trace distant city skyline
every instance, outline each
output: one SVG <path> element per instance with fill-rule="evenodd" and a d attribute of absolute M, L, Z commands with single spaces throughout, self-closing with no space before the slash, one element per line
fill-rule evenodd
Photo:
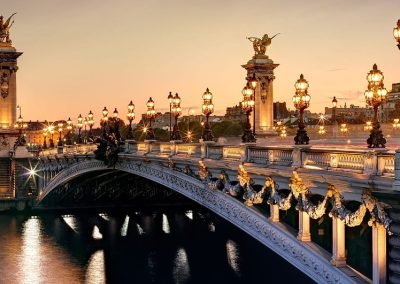
<path fill-rule="evenodd" d="M 97 126 L 104 105 L 112 112 L 117 107 L 121 117 L 125 118 L 128 103 L 132 100 L 136 106 L 136 124 L 140 119 L 140 114 L 144 112 L 147 99 L 151 96 L 155 102 L 156 111 L 169 111 L 167 98 L 169 91 L 180 93 L 183 109 L 192 108 L 200 114 L 203 93 L 207 87 L 213 92 L 216 114 L 222 115 L 227 107 L 238 104 L 242 97 L 241 91 L 245 83 L 245 71 L 241 66 L 253 56 L 253 47 L 246 37 L 279 34 L 267 50 L 267 55 L 279 65 L 275 70 L 274 101 L 286 101 L 289 108 L 294 109 L 291 100 L 294 93 L 294 83 L 302 72 L 309 82 L 311 98 L 310 111 L 323 112 L 325 106 L 329 106 L 333 96 L 346 98 L 347 104 L 364 105 L 363 93 L 367 85 L 366 76 L 374 63 L 383 71 L 385 87 L 390 91 L 392 83 L 400 82 L 399 64 L 400 54 L 392 35 L 392 30 L 399 16 L 400 2 L 390 1 L 302 1 L 301 5 L 293 1 L 201 1 L 197 2 L 179 1 L 118 1 L 114 2 L 89 0 L 85 1 L 53 1 L 27 2 L 19 0 L 4 2 L 0 13 L 6 17 L 17 11 L 15 23 L 11 30 L 11 38 L 18 51 L 25 52 L 18 60 L 19 70 L 17 74 L 18 104 L 22 106 L 24 120 L 54 120 L 71 118 L 75 122 L 79 114 L 86 115 L 91 109 L 95 114 Z M 337 103 L 344 106 L 343 98 Z"/>

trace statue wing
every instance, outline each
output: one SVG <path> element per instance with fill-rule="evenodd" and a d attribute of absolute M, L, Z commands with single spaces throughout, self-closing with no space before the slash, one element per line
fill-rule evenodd
<path fill-rule="evenodd" d="M 269 38 L 272 39 L 276 36 L 280 34 L 281 33 L 279 33 L 275 34 L 273 37 Z"/>
<path fill-rule="evenodd" d="M 3 25 L 3 28 L 7 28 L 8 27 L 13 16 L 17 14 L 15 13 L 13 13 L 6 21 Z"/>

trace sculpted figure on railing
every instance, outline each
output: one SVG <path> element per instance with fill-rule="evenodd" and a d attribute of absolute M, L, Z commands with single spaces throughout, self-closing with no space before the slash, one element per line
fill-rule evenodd
<path fill-rule="evenodd" d="M 251 206 L 254 204 L 259 204 L 263 203 L 264 199 L 265 196 L 268 191 L 269 187 L 270 189 L 273 183 L 274 183 L 272 178 L 271 177 L 267 177 L 265 181 L 264 185 L 260 191 L 258 192 L 257 192 L 253 190 L 248 190 L 244 193 L 243 198 L 243 199 L 247 200 L 245 202 L 246 205 Z"/>
<path fill-rule="evenodd" d="M 221 190 L 225 193 L 229 192 L 230 186 L 230 184 L 231 186 L 229 177 L 227 174 L 224 170 L 221 170 L 220 174 L 217 180 L 210 182 L 209 185 L 210 188 L 216 190 Z"/>
<path fill-rule="evenodd" d="M 204 161 L 200 160 L 199 163 L 198 169 L 198 173 L 200 180 L 206 183 L 210 182 L 212 176 L 207 167 L 205 166 Z"/>
<path fill-rule="evenodd" d="M 270 195 L 267 201 L 268 205 L 277 205 L 280 210 L 286 210 L 290 209 L 291 205 L 291 201 L 293 196 L 293 194 L 291 191 L 287 197 L 283 197 L 276 189 L 276 185 L 274 180 L 270 177 L 267 177 L 264 186 L 268 184 L 270 191 Z"/>
<path fill-rule="evenodd" d="M 370 226 L 376 226 L 377 223 L 381 224 L 387 230 L 390 235 L 391 233 L 389 227 L 392 221 L 384 210 L 385 209 L 391 207 L 386 204 L 378 201 L 376 197 L 372 196 L 371 191 L 366 189 L 362 195 L 361 199 L 363 203 L 371 214 L 371 218 L 368 222 L 369 227 Z"/>
<path fill-rule="evenodd" d="M 250 186 L 251 179 L 244 167 L 242 163 L 239 167 L 237 177 L 238 183 L 235 185 L 231 186 L 229 190 L 229 194 L 233 196 L 240 196 L 246 189 L 246 187 Z"/>

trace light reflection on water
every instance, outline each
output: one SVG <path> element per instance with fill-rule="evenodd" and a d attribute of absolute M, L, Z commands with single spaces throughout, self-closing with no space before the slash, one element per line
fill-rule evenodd
<path fill-rule="evenodd" d="M 304 276 L 249 237 L 221 220 L 217 221 L 191 210 L 189 219 L 183 211 L 166 214 L 160 212 L 152 214 L 127 214 L 107 215 L 108 223 L 97 214 L 69 215 L 42 215 L 38 217 L 4 215 L 0 215 L 0 283 L 21 283 L 25 284 L 48 283 L 211 283 L 255 283 L 255 271 L 262 271 L 266 274 L 274 272 L 286 276 L 299 282 Z M 219 229 L 210 231 L 209 224 Z M 266 267 L 272 267 L 271 272 L 267 271 Z M 280 283 L 289 283 L 282 278 Z M 101 223 L 101 233 L 99 227 Z"/>

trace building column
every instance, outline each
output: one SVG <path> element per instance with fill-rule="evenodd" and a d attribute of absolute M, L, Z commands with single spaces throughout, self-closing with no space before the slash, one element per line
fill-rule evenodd
<path fill-rule="evenodd" d="M 387 281 L 387 275 L 386 271 L 387 267 L 387 255 L 386 251 L 387 247 L 386 240 L 387 234 L 386 229 L 379 223 L 372 227 L 372 254 L 373 276 L 373 284 L 385 284 Z"/>
<path fill-rule="evenodd" d="M 332 219 L 333 231 L 333 235 L 332 256 L 331 263 L 338 267 L 342 267 L 346 266 L 345 242 L 345 223 L 337 217 L 333 217 Z"/>
<path fill-rule="evenodd" d="M 270 207 L 270 218 L 269 218 L 271 222 L 278 223 L 280 221 L 279 214 L 279 206 L 275 204 L 271 204 Z"/>
<path fill-rule="evenodd" d="M 311 241 L 310 226 L 310 219 L 309 215 L 305 212 L 303 211 L 299 211 L 299 231 L 297 237 L 297 239 L 304 242 L 308 242 Z"/>

